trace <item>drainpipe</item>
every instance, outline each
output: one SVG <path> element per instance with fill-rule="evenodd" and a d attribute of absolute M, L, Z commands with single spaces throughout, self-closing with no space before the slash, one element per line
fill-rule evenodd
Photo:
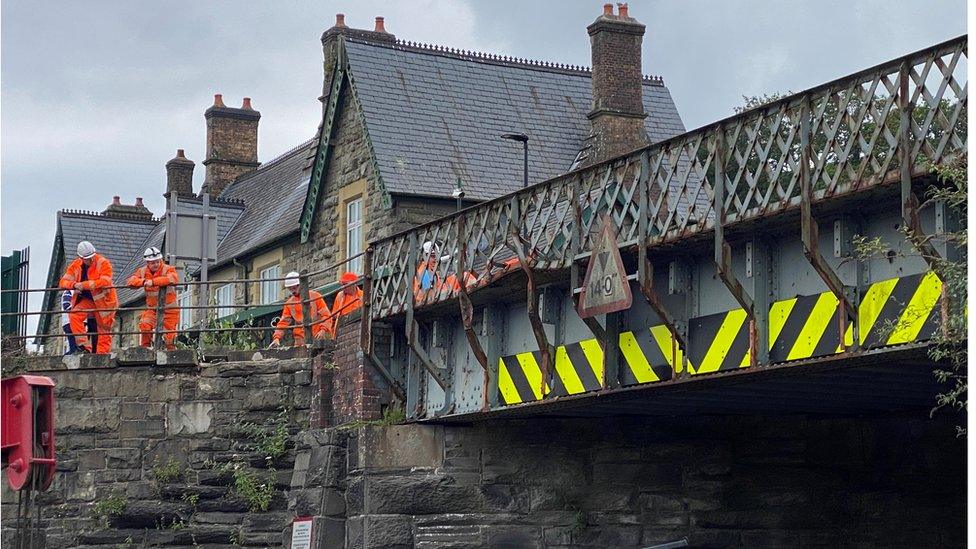
<path fill-rule="evenodd" d="M 242 264 L 238 262 L 236 258 L 232 259 L 232 265 L 240 268 L 242 274 L 241 278 L 246 280 L 247 276 L 247 271 L 246 267 Z M 250 303 L 249 296 L 249 283 L 244 283 L 244 304 L 246 305 Z"/>

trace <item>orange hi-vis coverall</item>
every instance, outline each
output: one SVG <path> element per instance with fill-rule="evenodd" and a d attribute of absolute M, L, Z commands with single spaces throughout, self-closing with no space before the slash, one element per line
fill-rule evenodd
<path fill-rule="evenodd" d="M 163 262 L 157 271 L 151 271 L 148 266 L 139 267 L 134 275 L 127 280 L 127 284 L 132 287 L 141 287 L 145 288 L 146 305 L 147 309 L 141 313 L 139 322 L 140 340 L 140 346 L 147 347 L 152 345 L 153 335 L 156 330 L 158 298 L 160 290 L 164 291 L 163 336 L 167 349 L 171 350 L 175 348 L 174 344 L 177 334 L 172 330 L 176 330 L 180 316 L 180 312 L 176 304 L 177 298 L 175 288 L 169 288 L 179 283 L 179 276 L 176 268 Z M 146 285 L 146 281 L 151 281 L 151 285 Z"/>
<path fill-rule="evenodd" d="M 280 341 L 284 334 L 285 328 L 294 325 L 292 332 L 295 346 L 305 344 L 305 334 L 302 326 L 303 316 L 301 300 L 300 296 L 291 296 L 284 305 L 281 317 L 276 326 L 277 330 L 273 334 L 273 340 Z M 332 333 L 333 319 L 322 295 L 317 291 L 309 290 L 309 308 L 312 318 L 310 327 L 314 338 L 320 337 L 323 333 L 328 334 Z"/>
<path fill-rule="evenodd" d="M 343 290 L 336 294 L 333 304 L 332 311 L 334 318 L 330 332 L 333 337 L 335 337 L 335 331 L 338 325 L 339 320 L 342 316 L 350 313 L 360 308 L 362 304 L 362 300 L 363 292 L 361 288 L 355 287 L 355 294 L 347 295 Z"/>
<path fill-rule="evenodd" d="M 96 253 L 92 258 L 91 264 L 86 268 L 81 258 L 76 258 L 67 268 L 59 283 L 59 288 L 75 290 L 75 283 L 82 283 L 82 288 L 78 291 L 73 292 L 71 309 L 68 314 L 70 325 L 78 346 L 87 348 L 100 354 L 109 354 L 113 340 L 109 334 L 112 330 L 118 305 L 117 293 L 113 286 L 113 274 L 111 262 L 102 255 Z M 87 332 L 86 320 L 90 314 L 95 317 L 98 336 L 97 350 L 91 348 Z"/>

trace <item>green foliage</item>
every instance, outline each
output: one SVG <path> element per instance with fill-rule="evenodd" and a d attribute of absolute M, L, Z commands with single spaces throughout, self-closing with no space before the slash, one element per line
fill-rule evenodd
<path fill-rule="evenodd" d="M 952 257 L 928 256 L 920 251 L 915 255 L 921 255 L 942 281 L 947 312 L 939 330 L 931 338 L 927 356 L 941 366 L 933 374 L 946 388 L 936 396 L 932 413 L 945 408 L 964 412 L 968 406 L 967 349 L 967 316 L 966 312 L 968 272 L 965 252 L 968 238 L 965 222 L 968 214 L 967 201 L 968 158 L 963 156 L 950 163 L 931 167 L 932 171 L 937 177 L 938 183 L 929 190 L 926 196 L 926 205 L 937 201 L 945 203 L 950 215 L 962 221 L 960 228 L 942 235 L 925 236 L 912 234 L 910 230 L 902 228 L 903 237 L 917 249 L 923 250 L 937 238 L 946 243 L 954 253 Z M 880 239 L 854 236 L 854 258 L 861 261 L 876 258 L 884 258 L 890 261 L 907 255 L 896 251 Z M 875 331 L 883 336 L 896 330 L 901 323 L 911 323 L 917 319 L 906 317 L 899 320 L 893 320 L 876 327 Z M 959 436 L 966 435 L 966 428 L 958 426 Z"/>
<path fill-rule="evenodd" d="M 225 319 L 217 319 L 209 321 L 206 328 L 219 330 L 214 332 L 205 332 L 201 335 L 204 348 L 229 348 L 241 350 L 256 350 L 259 346 L 256 337 L 260 336 L 258 332 L 246 331 L 223 331 L 236 326 L 231 320 Z M 253 327 L 254 323 L 253 319 L 248 319 L 247 321 L 240 323 L 240 327 Z"/>
<path fill-rule="evenodd" d="M 183 468 L 181 463 L 172 456 L 164 463 L 160 464 L 157 457 L 152 470 L 154 478 L 161 483 L 171 483 L 183 478 Z"/>
<path fill-rule="evenodd" d="M 948 309 L 947 320 L 933 339 L 934 344 L 929 350 L 929 356 L 943 366 L 935 372 L 936 377 L 946 388 L 936 398 L 936 406 L 933 411 L 944 408 L 965 412 L 968 405 L 968 348 L 967 344 L 968 324 L 966 311 L 968 274 L 965 250 L 968 238 L 965 222 L 968 216 L 967 201 L 968 160 L 965 156 L 951 164 L 933 167 L 941 185 L 928 193 L 928 201 L 943 201 L 953 214 L 963 221 L 960 228 L 946 235 L 946 241 L 959 247 L 961 257 L 933 258 L 934 269 L 942 280 Z M 965 427 L 958 426 L 959 436 L 967 434 Z"/>
<path fill-rule="evenodd" d="M 266 461 L 270 463 L 285 455 L 290 437 L 287 428 L 286 421 L 290 411 L 284 408 L 277 416 L 274 421 L 273 427 L 269 429 L 249 422 L 242 425 L 241 430 L 253 443 L 251 449 L 261 455 Z"/>
<path fill-rule="evenodd" d="M 250 469 L 243 461 L 237 460 L 221 464 L 211 461 L 204 463 L 222 474 L 230 474 L 233 479 L 233 492 L 236 497 L 247 504 L 249 511 L 254 512 L 263 512 L 268 510 L 276 492 L 275 482 L 277 474 L 276 469 L 270 466 L 267 470 L 267 477 L 262 479 L 255 470 Z"/>
<path fill-rule="evenodd" d="M 406 419 L 404 409 L 397 407 L 389 407 L 384 410 L 382 419 L 372 420 L 356 420 L 337 426 L 341 429 L 357 429 L 362 427 L 375 426 L 389 426 L 403 423 Z"/>
<path fill-rule="evenodd" d="M 267 511 L 276 492 L 275 485 L 276 470 L 272 468 L 268 470 L 269 477 L 263 480 L 253 471 L 247 468 L 238 462 L 233 469 L 234 481 L 234 494 L 246 503 L 251 512 L 262 512 Z"/>
<path fill-rule="evenodd" d="M 195 493 L 183 493 L 181 497 L 182 501 L 194 507 L 198 506 L 199 500 L 199 494 Z"/>
<path fill-rule="evenodd" d="M 577 509 L 575 514 L 573 523 L 570 529 L 571 536 L 575 539 L 581 535 L 587 526 L 587 519 L 585 514 L 581 509 Z"/>
<path fill-rule="evenodd" d="M 120 494 L 113 494 L 106 499 L 96 502 L 92 510 L 92 514 L 94 519 L 99 526 L 105 528 L 109 526 L 109 517 L 121 515 L 125 510 L 127 503 L 125 497 Z"/>

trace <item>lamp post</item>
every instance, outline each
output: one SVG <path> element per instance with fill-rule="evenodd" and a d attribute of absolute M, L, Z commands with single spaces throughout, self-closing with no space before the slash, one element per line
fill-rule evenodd
<path fill-rule="evenodd" d="M 527 135 L 523 133 L 507 133 L 500 136 L 503 139 L 521 142 L 523 146 L 523 187 L 528 187 L 528 141 L 529 139 Z"/>
<path fill-rule="evenodd" d="M 454 190 L 452 191 L 452 195 L 456 200 L 457 211 L 460 211 L 462 208 L 462 200 L 465 195 L 462 185 L 461 178 L 458 176 Z"/>

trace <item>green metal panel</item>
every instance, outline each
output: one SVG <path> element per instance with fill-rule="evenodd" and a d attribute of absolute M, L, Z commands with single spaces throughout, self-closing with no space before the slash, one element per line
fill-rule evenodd
<path fill-rule="evenodd" d="M 21 278 L 20 273 L 22 256 L 20 251 L 14 251 L 11 255 L 0 257 L 0 270 L 2 270 L 2 290 L 8 290 L 25 289 L 20 287 Z M 0 309 L 4 313 L 21 312 L 19 295 L 15 293 L 2 293 L 0 297 Z M 20 317 L 12 316 L 3 316 L 1 321 L 2 335 L 17 335 Z"/>

